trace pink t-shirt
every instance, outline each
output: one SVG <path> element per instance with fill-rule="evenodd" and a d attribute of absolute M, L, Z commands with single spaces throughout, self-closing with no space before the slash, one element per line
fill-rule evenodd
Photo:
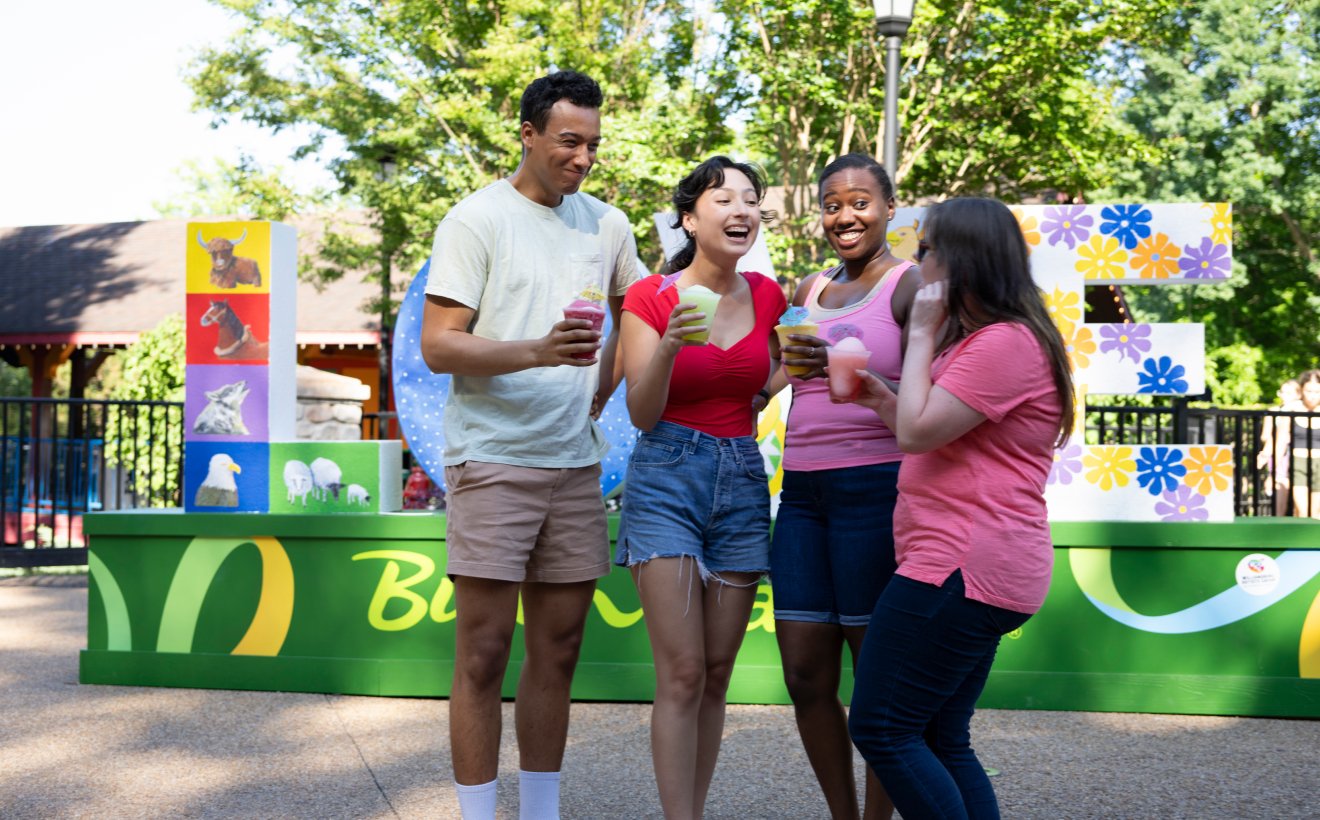
<path fill-rule="evenodd" d="M 932 452 L 907 455 L 901 468 L 894 526 L 898 575 L 940 586 L 952 572 L 961 568 L 968 598 L 1013 611 L 1035 613 L 1048 591 L 1053 562 L 1053 549 L 1043 493 L 1052 461 L 1061 410 L 1047 355 L 1027 326 L 1007 321 L 979 329 L 940 356 L 931 364 L 934 382 L 988 419 L 956 440 Z"/>
<path fill-rule="evenodd" d="M 793 391 L 782 464 L 785 470 L 813 471 L 900 461 L 903 457 L 892 432 L 873 411 L 854 403 L 835 404 L 830 401 L 827 378 L 804 380 L 789 375 Z M 817 336 L 834 344 L 845 335 L 858 336 L 870 352 L 869 368 L 894 381 L 900 379 L 902 359 L 901 342 L 902 330 L 893 315 L 892 302 L 895 289 L 913 263 L 904 261 L 893 267 L 865 298 L 855 304 L 835 309 L 823 308 L 818 298 L 830 280 L 826 272 L 816 277 L 805 301 L 811 320 L 818 325 Z"/>
<path fill-rule="evenodd" d="M 718 437 L 750 436 L 755 432 L 755 418 L 751 400 L 768 380 L 770 368 L 769 342 L 777 319 L 785 310 L 786 304 L 782 291 L 774 280 L 756 272 L 742 272 L 750 288 L 755 320 L 753 330 L 725 350 L 712 344 L 681 347 L 671 371 L 667 403 L 660 418 Z M 670 315 L 678 303 L 678 287 L 660 288 L 666 277 L 657 274 L 642 279 L 632 285 L 626 293 L 623 309 L 636 315 L 662 335 L 667 329 Z"/>

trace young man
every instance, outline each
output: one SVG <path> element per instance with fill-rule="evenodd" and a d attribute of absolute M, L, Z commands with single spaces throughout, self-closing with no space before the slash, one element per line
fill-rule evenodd
<path fill-rule="evenodd" d="M 432 254 L 421 345 L 431 370 L 454 374 L 445 410 L 448 574 L 454 579 L 457 611 L 455 672 L 450 703 L 451 750 L 461 809 L 465 819 L 493 818 L 501 725 L 501 686 L 508 660 L 520 593 L 524 609 L 525 660 L 517 690 L 515 717 L 520 760 L 521 818 L 558 818 L 559 773 L 566 741 L 572 679 L 596 580 L 609 572 L 606 520 L 599 483 L 601 458 L 608 445 L 594 420 L 615 388 L 614 359 L 623 294 L 637 276 L 635 243 L 625 214 L 577 190 L 595 162 L 600 136 L 601 91 L 595 81 L 577 72 L 560 71 L 534 81 L 521 97 L 522 161 L 515 173 L 465 198 L 450 211 L 437 230 Z M 603 342 L 587 319 L 564 320 L 562 309 L 588 286 L 607 294 L 615 331 Z"/>

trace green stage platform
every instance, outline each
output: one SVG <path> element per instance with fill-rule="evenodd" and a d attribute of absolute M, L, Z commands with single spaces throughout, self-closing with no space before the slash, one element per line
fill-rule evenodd
<path fill-rule="evenodd" d="M 88 646 L 80 658 L 82 683 L 443 697 L 449 692 L 453 654 L 453 586 L 445 576 L 444 515 L 428 513 L 307 515 L 213 514 L 163 510 L 90 514 L 83 525 L 91 538 Z M 1003 641 L 982 707 L 1320 717 L 1320 523 L 1280 519 L 1246 519 L 1230 524 L 1055 523 L 1056 563 L 1052 587 L 1042 612 Z M 636 593 L 626 572 L 617 568 L 597 589 L 574 687 L 576 699 L 644 702 L 654 695 L 649 646 Z M 771 589 L 762 584 L 728 695 L 733 703 L 787 703 L 775 642 Z M 517 636 L 504 692 L 511 697 L 519 668 L 521 636 Z"/>

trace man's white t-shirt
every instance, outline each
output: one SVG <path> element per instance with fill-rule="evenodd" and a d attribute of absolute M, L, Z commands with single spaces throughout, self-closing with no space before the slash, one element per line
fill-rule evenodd
<path fill-rule="evenodd" d="M 458 202 L 442 221 L 435 234 L 426 293 L 454 300 L 477 311 L 469 332 L 492 340 L 522 340 L 544 337 L 563 316 L 562 310 L 590 285 L 609 295 L 622 295 L 637 278 L 635 239 L 623 212 L 581 192 L 564 197 L 559 207 L 549 208 L 522 196 L 508 180 L 500 180 Z M 609 444 L 588 411 L 598 385 L 598 365 L 541 367 L 493 377 L 453 376 L 444 412 L 445 466 L 475 461 L 548 468 L 582 467 L 599 462 Z"/>

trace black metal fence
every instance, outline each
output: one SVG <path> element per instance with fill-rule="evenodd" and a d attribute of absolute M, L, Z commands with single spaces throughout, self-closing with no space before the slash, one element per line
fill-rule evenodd
<path fill-rule="evenodd" d="M 1201 445 L 1227 445 L 1233 448 L 1234 506 L 1236 516 L 1320 516 L 1320 506 L 1309 489 L 1320 476 L 1320 413 L 1273 410 L 1248 410 L 1190 407 L 1185 399 L 1174 399 L 1170 405 L 1149 407 L 1088 405 L 1086 420 L 1086 443 L 1093 444 L 1156 445 L 1180 444 Z"/>
<path fill-rule="evenodd" d="M 86 564 L 87 556 L 81 521 L 85 512 L 126 508 L 179 506 L 182 471 L 183 403 L 33 398 L 0 398 L 0 520 L 3 524 L 3 540 L 0 544 L 0 567 Z"/>
<path fill-rule="evenodd" d="M 180 506 L 183 469 L 184 414 L 182 403 L 20 398 L 0 398 L 0 520 L 3 524 L 0 567 L 83 564 L 87 561 L 81 521 L 85 512 L 128 508 Z M 1087 406 L 1086 441 L 1091 444 L 1154 445 L 1165 444 L 1221 444 L 1233 447 L 1235 512 L 1239 516 L 1301 515 L 1320 513 L 1315 494 L 1307 492 L 1320 471 L 1320 413 L 1189 407 L 1185 400 L 1176 399 L 1166 407 Z M 370 439 L 401 437 L 395 413 L 364 415 L 363 438 Z M 1296 452 L 1311 452 L 1316 458 L 1298 457 Z"/>

